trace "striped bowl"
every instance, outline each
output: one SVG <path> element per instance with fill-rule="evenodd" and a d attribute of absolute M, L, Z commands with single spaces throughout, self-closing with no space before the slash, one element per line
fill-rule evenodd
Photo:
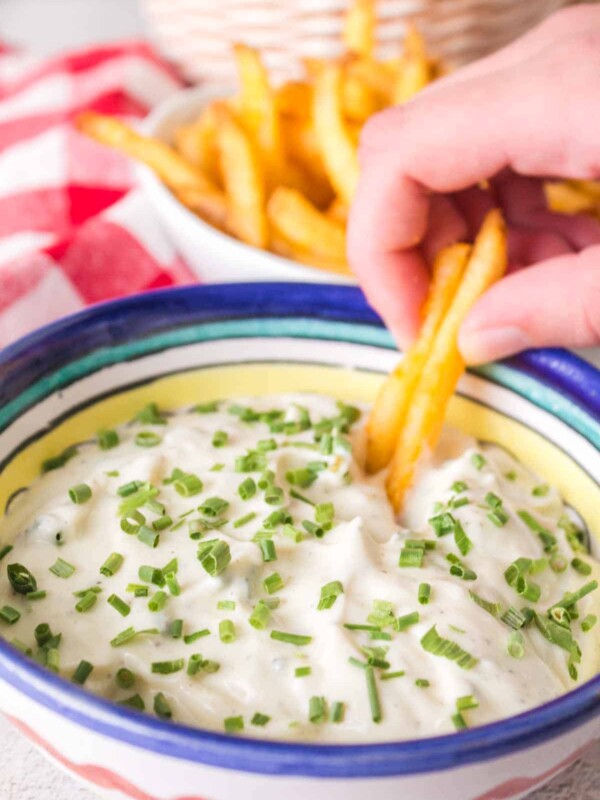
<path fill-rule="evenodd" d="M 101 305 L 41 329 L 0 353 L 0 504 L 37 475 L 41 461 L 71 442 L 88 438 L 100 427 L 125 421 L 149 398 L 168 408 L 228 396 L 286 391 L 321 391 L 349 400 L 369 401 L 397 357 L 390 337 L 355 287 L 298 284 L 235 284 L 194 287 L 151 293 Z M 368 792 L 380 800 L 505 800 L 522 797 L 578 758 L 600 734 L 600 676 L 545 705 L 512 718 L 463 732 L 426 739 L 378 744 L 333 746 L 238 738 L 159 720 L 110 703 L 45 670 L 0 640 L 0 710 L 51 759 L 107 797 L 135 800 L 281 800 L 362 800 Z M 600 530 L 600 372 L 562 351 L 540 351 L 472 371 L 463 378 L 450 410 L 450 422 L 479 438 L 496 441 L 557 485 L 591 530 Z"/>

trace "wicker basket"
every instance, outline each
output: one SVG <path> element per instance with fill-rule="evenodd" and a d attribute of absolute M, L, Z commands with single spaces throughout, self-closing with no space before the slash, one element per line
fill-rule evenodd
<path fill-rule="evenodd" d="M 161 52 L 176 64 L 188 79 L 230 84 L 234 77 L 230 45 L 240 41 L 258 47 L 263 53 L 267 66 L 277 79 L 293 77 L 303 56 L 335 56 L 341 53 L 341 37 L 342 19 L 349 0 L 140 0 L 150 33 Z M 415 20 L 426 37 L 432 53 L 455 65 L 469 61 L 494 50 L 516 37 L 560 6 L 567 5 L 570 0 L 378 0 L 378 25 L 379 53 L 383 58 L 396 55 L 407 20 Z"/>

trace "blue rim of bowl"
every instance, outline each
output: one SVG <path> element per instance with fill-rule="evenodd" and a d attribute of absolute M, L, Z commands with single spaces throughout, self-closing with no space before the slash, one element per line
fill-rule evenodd
<path fill-rule="evenodd" d="M 592 721 L 600 713 L 600 675 L 551 702 L 514 717 L 458 733 L 409 741 L 343 745 L 307 744 L 239 738 L 154 719 L 95 696 L 40 667 L 0 639 L 0 678 L 31 700 L 96 733 L 164 755 L 225 769 L 261 774 L 334 778 L 380 778 L 438 771 L 500 757 L 522 749 L 533 747 Z M 252 283 L 190 287 L 158 291 L 105 303 L 41 328 L 0 352 L 0 407 L 28 387 L 32 371 L 38 379 L 83 354 L 194 323 L 258 317 L 307 317 L 381 329 L 382 324 L 355 287 L 306 284 L 263 284 Z M 520 376 L 526 376 L 600 421 L 600 373 L 577 357 L 559 350 L 528 352 L 501 364 L 477 371 L 519 393 L 525 393 Z"/>

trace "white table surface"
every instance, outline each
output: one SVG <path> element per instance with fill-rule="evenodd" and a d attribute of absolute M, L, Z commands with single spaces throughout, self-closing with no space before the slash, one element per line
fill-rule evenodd
<path fill-rule="evenodd" d="M 135 0 L 0 0 L 0 40 L 29 47 L 40 53 L 55 53 L 68 47 L 143 34 L 143 28 Z M 0 717 L 0 800 L 97 800 L 95 795 L 52 766 Z M 582 761 L 554 780 L 550 785 L 531 796 L 531 800 L 600 800 L 600 745 L 592 750 Z M 586 354 L 600 366 L 600 349 Z"/>

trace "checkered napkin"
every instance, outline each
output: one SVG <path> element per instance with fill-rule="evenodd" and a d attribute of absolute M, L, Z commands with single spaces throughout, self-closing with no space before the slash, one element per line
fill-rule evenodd
<path fill-rule="evenodd" d="M 84 108 L 138 118 L 180 86 L 176 76 L 143 43 L 131 42 L 114 46 L 104 46 L 46 60 L 0 47 L 0 346 L 49 321 L 93 303 L 132 293 L 195 280 L 189 268 L 179 259 L 157 225 L 145 198 L 134 186 L 133 168 L 125 158 L 77 134 L 71 121 Z"/>

